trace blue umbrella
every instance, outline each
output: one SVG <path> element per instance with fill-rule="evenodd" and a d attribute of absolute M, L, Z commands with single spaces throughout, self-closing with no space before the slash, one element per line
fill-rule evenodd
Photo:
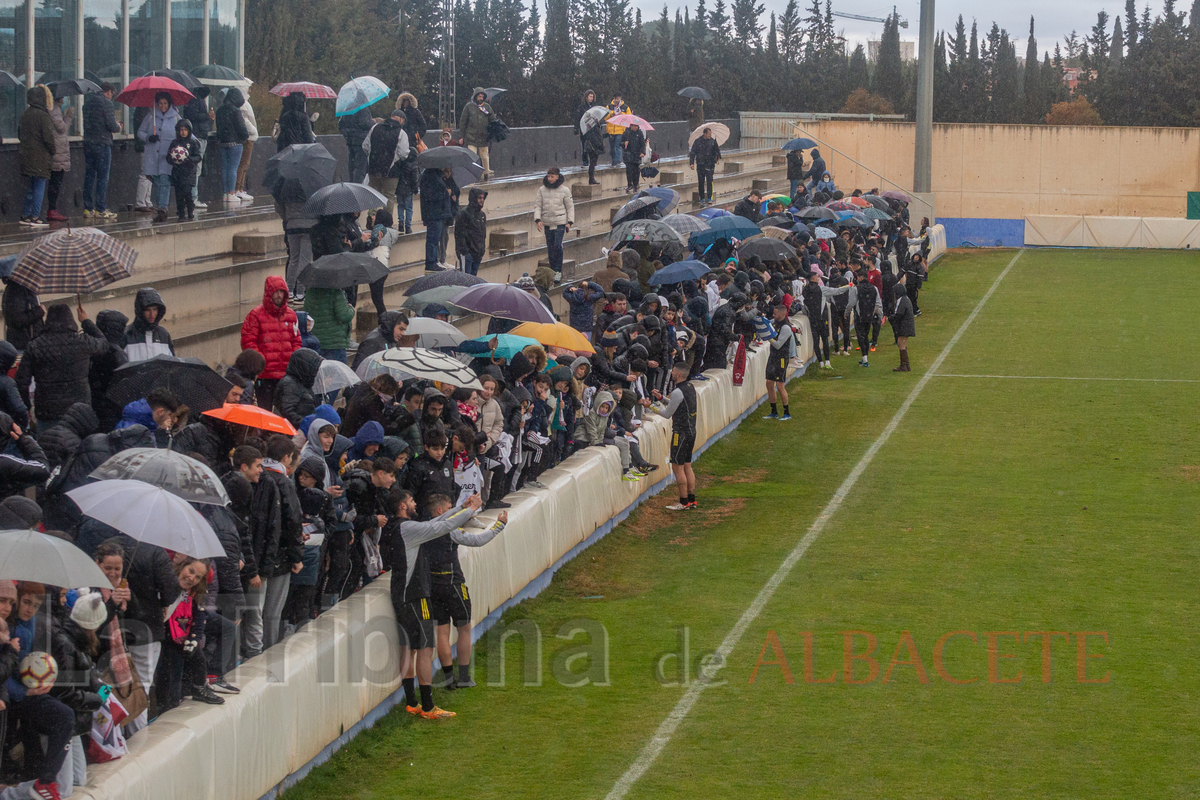
<path fill-rule="evenodd" d="M 707 208 L 695 214 L 698 217 L 710 221 L 719 217 L 724 217 L 733 216 L 732 213 L 724 209 L 718 208 Z"/>
<path fill-rule="evenodd" d="M 804 150 L 819 147 L 818 143 L 810 138 L 801 137 L 792 140 L 784 144 L 781 149 L 786 151 L 795 150 Z"/>
<path fill-rule="evenodd" d="M 336 103 L 336 117 L 351 115 L 374 104 L 387 96 L 390 90 L 381 80 L 370 76 L 365 76 L 357 78 L 353 78 L 340 88 Z"/>
<path fill-rule="evenodd" d="M 695 280 L 713 270 L 703 262 L 695 260 L 688 260 L 673 263 L 657 271 L 648 279 L 647 283 L 652 286 L 665 285 L 678 283 L 688 280 Z"/>
<path fill-rule="evenodd" d="M 517 353 L 530 346 L 540 346 L 536 339 L 512 334 L 498 334 L 494 335 L 486 335 L 463 342 L 454 348 L 459 351 L 481 355 L 489 353 L 494 357 L 509 360 Z M 490 351 L 489 344 L 494 337 L 498 343 L 495 351 Z"/>
<path fill-rule="evenodd" d="M 655 187 L 643 190 L 636 196 L 644 196 L 653 197 L 659 200 L 657 208 L 660 213 L 664 214 L 668 214 L 677 207 L 680 201 L 680 196 L 678 192 L 668 187 Z"/>
<path fill-rule="evenodd" d="M 761 233 L 761 229 L 748 219 L 740 216 L 731 215 L 709 220 L 710 230 L 693 234 L 690 240 L 690 244 L 697 245 L 708 245 L 720 239 L 743 239 Z"/>

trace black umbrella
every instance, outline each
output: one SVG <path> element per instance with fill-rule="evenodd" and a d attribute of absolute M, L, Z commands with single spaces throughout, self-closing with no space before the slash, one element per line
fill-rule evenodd
<path fill-rule="evenodd" d="M 476 155 L 464 147 L 452 146 L 439 146 L 430 148 L 417 156 L 417 165 L 423 169 L 451 169 L 453 178 L 456 184 L 461 187 L 474 183 L 483 175 L 483 169 Z"/>
<path fill-rule="evenodd" d="M 147 72 L 145 76 L 155 76 L 168 78 L 178 83 L 190 91 L 194 94 L 194 90 L 200 88 L 202 84 L 199 79 L 192 75 L 187 71 L 175 69 L 164 69 Z"/>
<path fill-rule="evenodd" d="M 496 97 L 508 91 L 507 89 L 495 87 L 491 87 L 484 90 L 485 96 L 488 102 L 493 102 Z"/>
<path fill-rule="evenodd" d="M 758 223 L 760 227 L 770 227 L 789 228 L 794 224 L 794 220 L 790 217 L 786 215 L 775 215 L 763 219 Z"/>
<path fill-rule="evenodd" d="M 192 413 L 196 414 L 222 407 L 232 384 L 199 359 L 160 355 L 151 359 L 124 365 L 113 372 L 113 384 L 107 394 L 108 398 L 121 407 L 145 397 L 155 388 L 166 388 L 171 390 L 181 402 L 187 405 Z"/>
<path fill-rule="evenodd" d="M 699 87 L 687 87 L 677 92 L 677 95 L 691 99 L 697 99 L 707 101 L 712 99 L 710 94 L 705 90 Z"/>
<path fill-rule="evenodd" d="M 886 199 L 880 196 L 867 194 L 869 195 L 862 195 L 862 199 L 866 200 L 874 207 L 882 211 L 891 213 L 893 209 Z"/>
<path fill-rule="evenodd" d="M 366 185 L 360 183 L 340 182 L 315 190 L 302 209 L 302 214 L 316 216 L 358 213 L 388 206 L 388 201 L 382 194 Z"/>
<path fill-rule="evenodd" d="M 763 261 L 782 261 L 796 256 L 796 251 L 791 246 L 780 240 L 769 237 L 759 237 L 743 242 L 738 248 L 739 259 L 744 259 L 752 256 L 756 256 Z"/>
<path fill-rule="evenodd" d="M 415 281 L 403 294 L 410 297 L 428 290 L 444 286 L 457 286 L 468 287 L 487 282 L 477 276 L 458 270 L 445 270 L 424 276 Z"/>
<path fill-rule="evenodd" d="M 69 96 L 97 93 L 101 91 L 99 86 L 92 81 L 82 78 L 55 81 L 48 84 L 54 98 L 59 99 Z"/>
<path fill-rule="evenodd" d="M 332 184 L 338 162 L 321 143 L 291 145 L 267 160 L 262 184 L 275 199 L 282 203 L 304 203 L 318 190 Z"/>
<path fill-rule="evenodd" d="M 612 218 L 612 223 L 614 227 L 624 222 L 649 219 L 661 219 L 658 209 L 660 198 L 649 195 L 639 197 L 635 197 L 622 206 Z"/>
<path fill-rule="evenodd" d="M 341 289 L 360 284 L 368 284 L 389 274 L 389 268 L 367 253 L 342 252 L 324 256 L 312 262 L 302 270 L 297 279 L 300 284 L 312 288 L 334 288 Z"/>
<path fill-rule="evenodd" d="M 678 231 L 660 220 L 643 220 L 626 221 L 617 225 L 610 231 L 606 238 L 611 241 L 620 242 L 642 241 L 654 244 L 682 243 L 685 239 Z"/>
<path fill-rule="evenodd" d="M 836 219 L 837 214 L 831 210 L 823 207 L 810 207 L 802 210 L 796 215 L 799 219 L 820 220 L 831 220 Z"/>

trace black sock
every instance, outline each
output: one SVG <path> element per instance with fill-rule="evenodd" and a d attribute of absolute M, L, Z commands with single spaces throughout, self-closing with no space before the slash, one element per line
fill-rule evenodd
<path fill-rule="evenodd" d="M 403 678 L 402 683 L 406 700 L 406 706 L 417 706 L 417 696 L 416 691 L 415 678 Z"/>
<path fill-rule="evenodd" d="M 453 671 L 453 664 L 441 668 L 445 676 L 448 678 L 452 675 Z"/>
<path fill-rule="evenodd" d="M 687 498 L 687 502 L 691 503 L 695 503 L 696 499 L 694 494 L 689 494 Z"/>
<path fill-rule="evenodd" d="M 470 664 L 460 664 L 458 666 L 458 681 L 463 683 L 471 681 L 470 668 Z"/>
<path fill-rule="evenodd" d="M 785 403 L 783 407 L 784 411 L 784 415 L 786 416 L 790 416 L 789 405 Z"/>
<path fill-rule="evenodd" d="M 433 708 L 432 689 L 432 685 L 420 685 L 421 706 L 423 711 L 430 712 Z"/>
<path fill-rule="evenodd" d="M 771 403 L 770 404 L 770 408 L 771 414 L 777 414 L 777 404 L 773 402 Z"/>

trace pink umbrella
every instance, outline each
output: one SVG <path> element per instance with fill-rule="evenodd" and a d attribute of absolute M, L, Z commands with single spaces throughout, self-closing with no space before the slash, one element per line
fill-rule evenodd
<path fill-rule="evenodd" d="M 337 92 L 329 86 L 310 82 L 287 82 L 278 84 L 270 89 L 270 93 L 278 96 L 285 97 L 294 92 L 299 92 L 304 94 L 307 99 L 337 99 Z"/>
<path fill-rule="evenodd" d="M 626 127 L 636 124 L 643 130 L 654 130 L 653 126 L 648 122 L 639 116 L 631 114 L 621 114 L 608 118 L 605 123 L 621 127 Z"/>
<path fill-rule="evenodd" d="M 906 203 L 911 202 L 911 198 L 904 192 L 893 190 L 881 192 L 881 196 L 884 198 Z"/>

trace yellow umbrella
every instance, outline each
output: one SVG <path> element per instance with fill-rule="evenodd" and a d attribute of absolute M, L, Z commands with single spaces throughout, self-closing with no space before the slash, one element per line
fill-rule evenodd
<path fill-rule="evenodd" d="M 594 348 L 588 339 L 580 332 L 562 322 L 546 323 L 525 322 L 510 331 L 511 334 L 535 339 L 544 346 L 555 347 L 582 353 L 595 353 Z"/>

